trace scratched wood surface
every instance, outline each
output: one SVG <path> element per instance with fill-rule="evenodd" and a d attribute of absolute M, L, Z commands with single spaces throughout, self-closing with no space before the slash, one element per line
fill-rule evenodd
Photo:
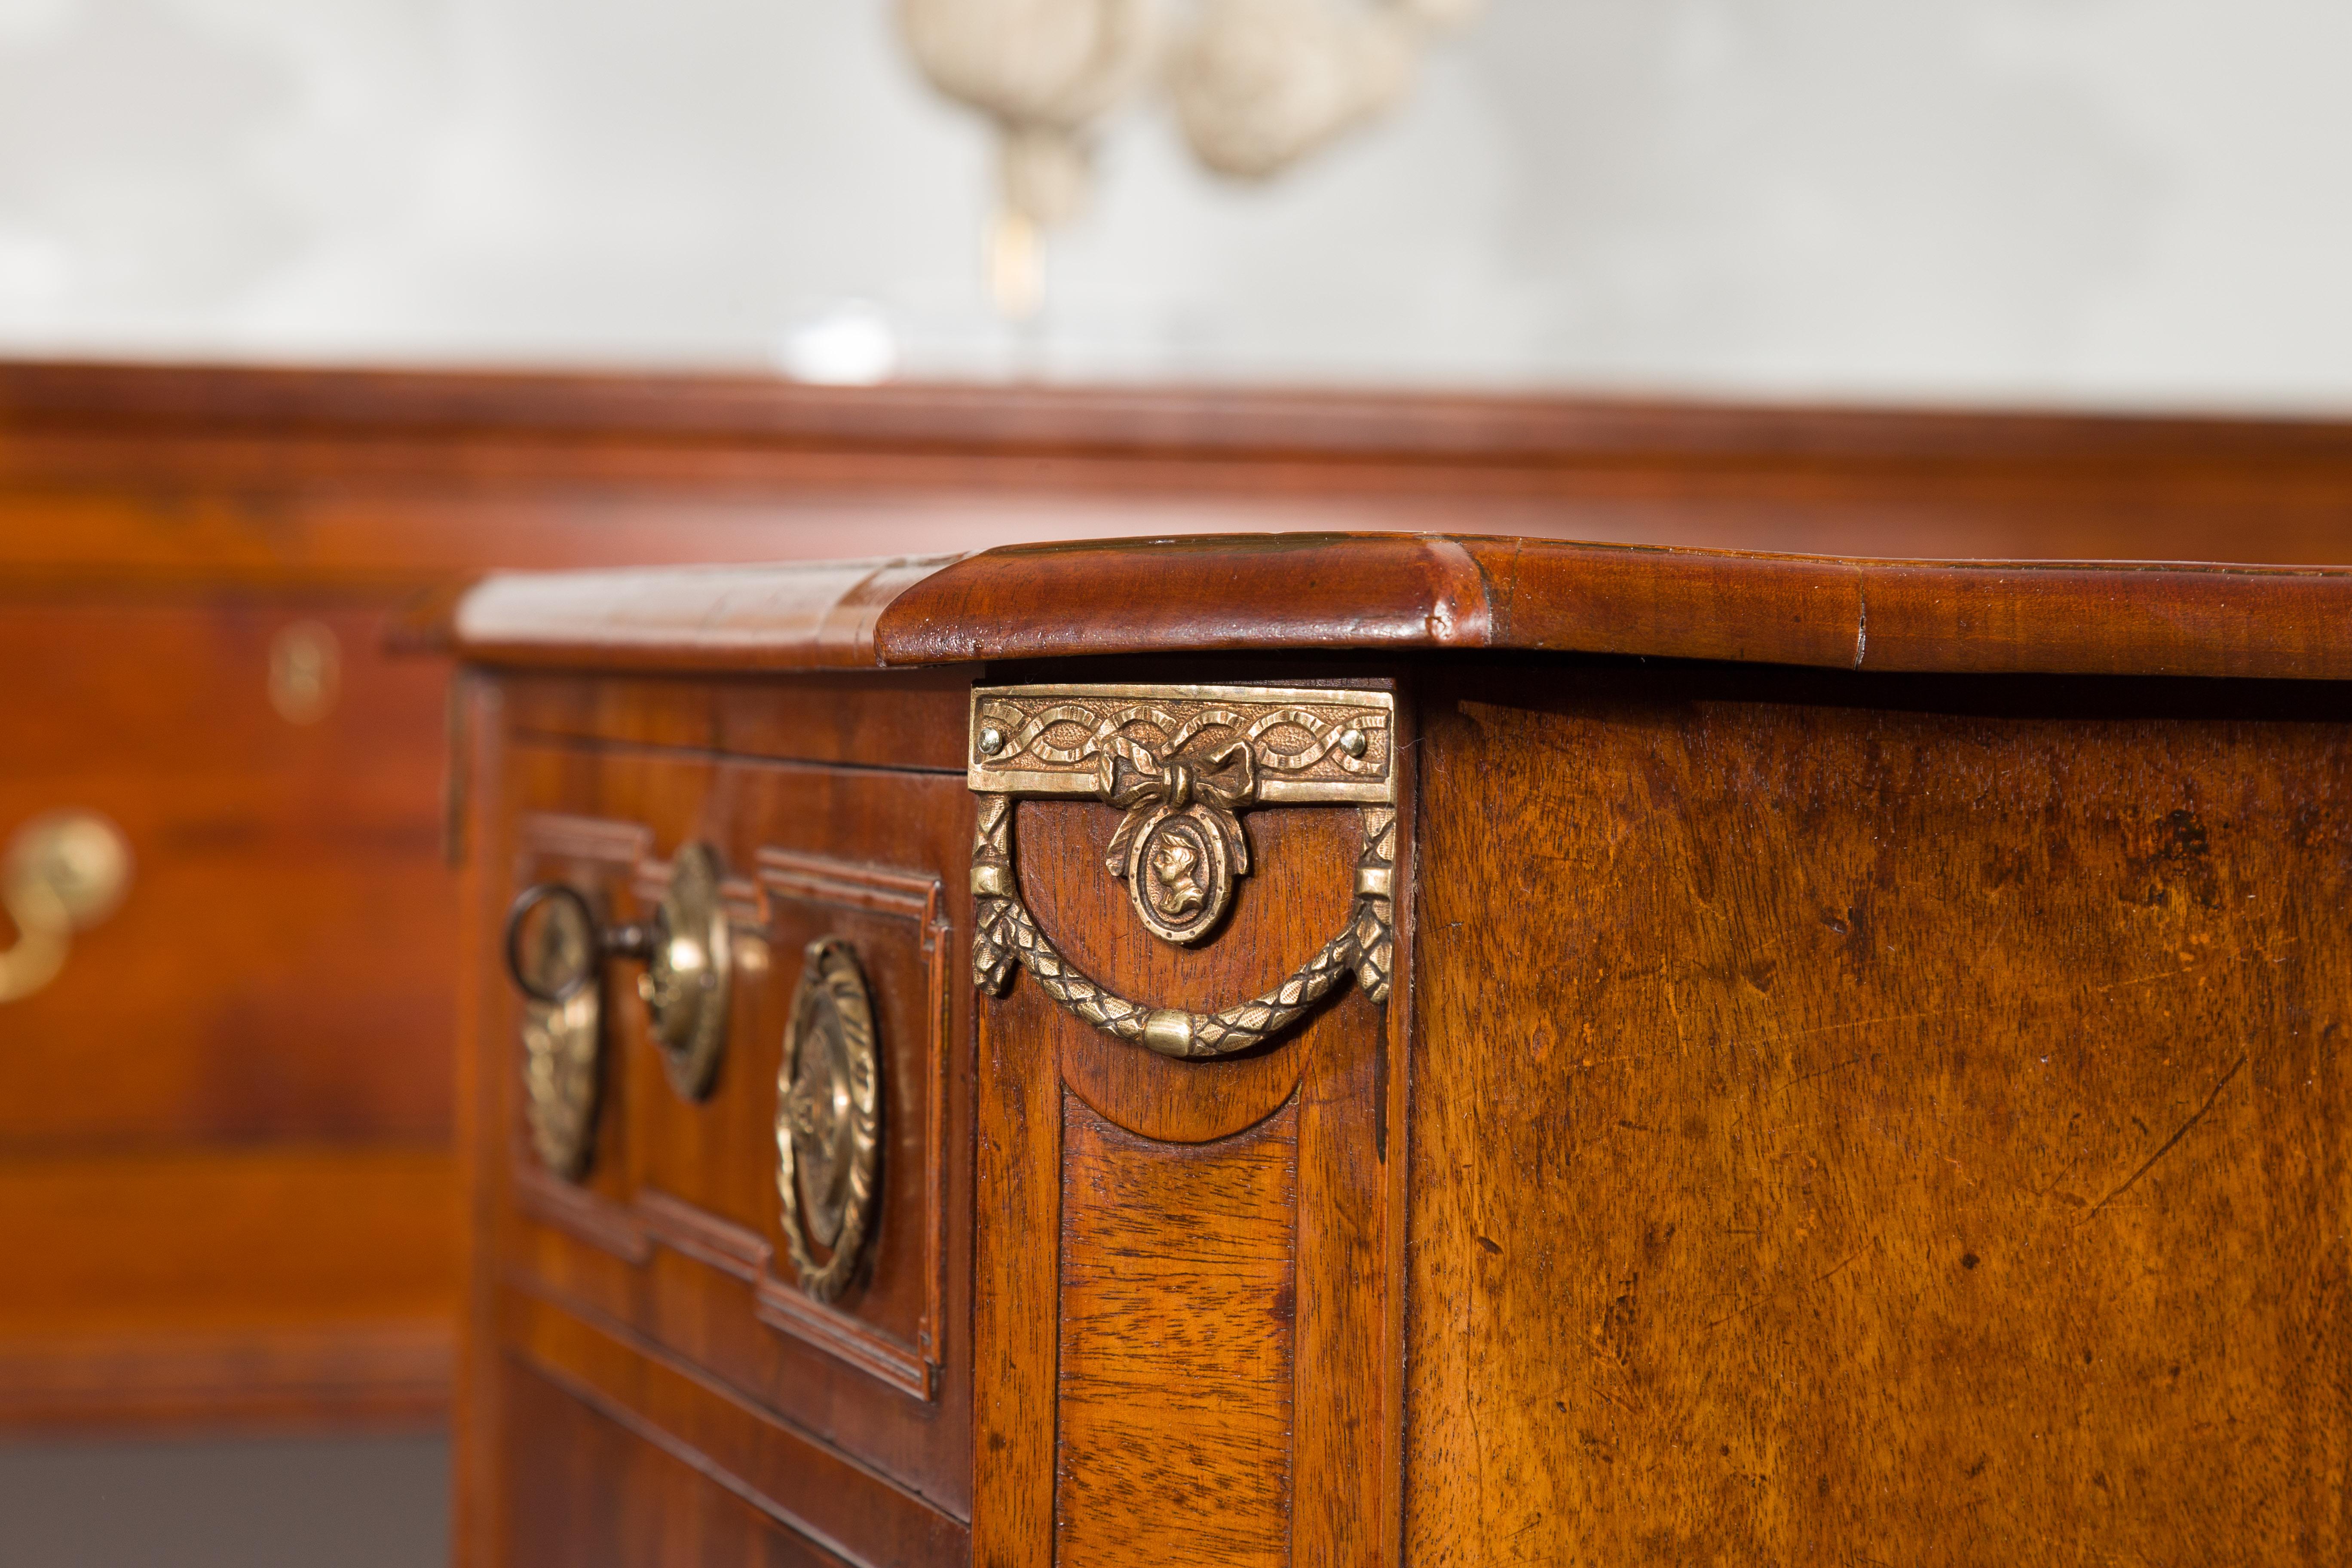
<path fill-rule="evenodd" d="M 1934 682 L 1560 667 L 1434 675 L 1424 697 L 1423 897 L 1413 1111 L 1407 1560 L 1420 1564 L 1601 1562 L 2341 1563 L 2352 1551 L 2347 1468 L 2352 1394 L 2346 1230 L 2352 1216 L 2352 1094 L 2344 1014 L 2352 992 L 2352 707 L 2331 692 L 2187 684 Z"/>

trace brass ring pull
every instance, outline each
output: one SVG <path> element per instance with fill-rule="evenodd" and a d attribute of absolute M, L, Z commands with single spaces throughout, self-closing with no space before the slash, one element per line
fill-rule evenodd
<path fill-rule="evenodd" d="M 1357 869 L 1357 894 L 1349 924 L 1297 971 L 1270 991 L 1210 1014 L 1151 1006 L 1116 994 L 1076 970 L 1041 931 L 1017 893 L 1012 865 L 1012 801 L 1002 795 L 981 800 L 971 878 L 978 904 L 974 946 L 974 981 L 992 994 L 1002 992 L 1017 961 L 1057 1003 L 1101 1030 L 1169 1058 L 1196 1058 L 1229 1056 L 1258 1047 L 1291 1026 L 1351 973 L 1376 1005 L 1388 1000 L 1393 953 L 1392 874 L 1396 812 L 1387 807 L 1360 807 L 1365 837 Z"/>
<path fill-rule="evenodd" d="M 709 1094 L 724 1042 L 731 977 L 731 932 L 719 894 L 719 858 L 707 845 L 683 847 L 671 864 L 669 885 L 651 921 L 600 928 L 585 895 L 566 884 L 549 882 L 526 889 L 510 906 L 504 933 L 504 959 L 510 980 L 525 996 L 544 1005 L 560 1005 L 586 990 L 606 959 L 641 960 L 646 966 L 637 984 L 672 1086 L 684 1098 L 698 1101 Z M 543 906 L 566 934 L 565 941 L 541 943 L 538 963 L 525 963 L 522 950 L 530 916 Z"/>
<path fill-rule="evenodd" d="M 644 958 L 650 948 L 649 935 L 641 927 L 626 926 L 599 930 L 586 897 L 566 883 L 541 883 L 524 889 L 511 904 L 505 925 L 504 957 L 509 979 L 527 998 L 549 1005 L 559 1005 L 583 991 L 594 977 L 601 959 L 611 956 Z M 557 929 L 584 933 L 585 940 L 574 939 L 568 952 L 563 942 L 542 943 L 539 961 L 526 963 L 522 950 L 529 918 L 541 904 L 560 904 L 563 909 Z M 552 970 L 553 979 L 539 971 Z"/>
<path fill-rule="evenodd" d="M 16 942 L 0 953 L 0 1004 L 21 1000 L 41 991 L 63 971 L 74 934 L 103 921 L 120 905 L 131 881 L 132 862 L 128 844 L 111 822 L 91 811 L 69 810 L 49 813 L 26 824 L 11 841 L 0 875 L 0 904 L 16 929 Z"/>

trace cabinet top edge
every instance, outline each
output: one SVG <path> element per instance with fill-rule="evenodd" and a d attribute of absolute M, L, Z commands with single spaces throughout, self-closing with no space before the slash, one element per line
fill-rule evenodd
<path fill-rule="evenodd" d="M 2102 675 L 2315 679 L 2352 679 L 2352 569 L 2163 563 L 1874 560 L 1438 534 L 1250 534 L 1014 546 L 966 554 L 794 564 L 493 574 L 465 594 L 433 638 L 476 665 L 714 674 L 885 668 L 1087 657 L 1234 652 L 1397 653 L 1515 650 L 1759 663 L 1875 672 Z"/>
<path fill-rule="evenodd" d="M 2217 414 L 1894 404 L 1864 405 L 1759 399 L 1433 387 L 1410 390 L 1302 384 L 901 383 L 852 389 L 796 384 L 771 374 L 687 370 L 428 368 L 0 358 L 0 428 L 64 427 L 148 437 L 163 429 L 192 435 L 431 436 L 948 449 L 1117 452 L 1472 462 L 1688 461 L 1873 462 L 2242 468 L 2256 476 L 2284 461 L 2352 470 L 2352 420 L 2292 413 Z"/>

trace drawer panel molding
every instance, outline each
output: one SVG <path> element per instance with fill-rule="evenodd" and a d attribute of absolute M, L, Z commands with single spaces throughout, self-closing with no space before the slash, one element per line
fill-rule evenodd
<path fill-rule="evenodd" d="M 919 1065 L 925 1125 L 922 1168 L 902 1176 L 922 1184 L 920 1234 L 900 1243 L 919 1249 L 921 1305 L 911 1341 L 834 1303 L 859 1271 L 878 1215 L 880 1076 L 885 1057 L 869 1002 L 863 1028 L 868 1050 L 864 1215 L 845 1214 L 829 1247 L 796 1208 L 796 1173 L 785 1162 L 792 1049 L 779 1080 L 777 1197 L 786 1245 L 656 1185 L 626 1177 L 618 1194 L 568 1180 L 562 1165 L 517 1151 L 510 1171 L 517 1207 L 529 1217 L 639 1268 L 649 1266 L 657 1247 L 750 1286 L 757 1320 L 909 1396 L 929 1403 L 939 1394 L 946 1306 L 947 1096 L 951 1051 L 950 922 L 940 878 L 765 847 L 755 854 L 751 878 L 719 884 L 719 906 L 731 929 L 729 942 L 766 951 L 782 903 L 851 910 L 908 922 L 919 954 L 923 993 L 915 1010 L 925 1036 L 918 1050 L 898 1059 Z M 677 886 L 665 867 L 649 859 L 652 834 L 629 825 L 551 815 L 525 816 L 520 825 L 519 875 L 529 877 L 555 862 L 570 876 L 617 881 L 641 902 L 663 899 Z M 825 937 L 807 945 L 798 993 L 805 993 L 848 944 Z M 537 1086 L 526 1071 L 526 1119 L 536 1142 L 541 1118 L 530 1100 Z M 848 966 L 861 994 L 865 984 L 852 958 Z"/>

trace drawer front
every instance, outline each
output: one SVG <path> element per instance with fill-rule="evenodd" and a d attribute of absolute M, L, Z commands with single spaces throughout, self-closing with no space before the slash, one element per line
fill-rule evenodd
<path fill-rule="evenodd" d="M 968 1258 L 969 1158 L 969 1006 L 959 985 L 960 853 L 968 848 L 971 807 L 956 774 L 711 758 L 682 752 L 520 739 L 501 752 L 500 834 L 485 862 L 485 911 L 495 915 L 518 889 L 555 880 L 578 889 L 606 925 L 653 921 L 690 844 L 714 851 L 731 958 L 725 1035 L 705 1096 L 680 1091 L 639 990 L 644 961 L 609 958 L 597 981 L 599 1059 L 584 1151 L 552 1162 L 534 1129 L 525 1027 L 534 1009 L 495 964 L 485 970 L 480 1089 L 499 1277 L 492 1331 L 510 1354 L 558 1386 L 600 1388 L 599 1398 L 734 1478 L 781 1518 L 821 1521 L 807 1532 L 866 1561 L 908 1561 L 885 1540 L 907 1509 L 942 1516 L 960 1552 L 971 1477 Z M 852 1223 L 827 1236 L 822 1198 L 853 1185 L 796 1180 L 786 1205 L 779 1151 L 843 1043 L 844 1028 L 870 1041 L 871 1144 L 862 1240 Z M 823 1481 L 828 1470 L 850 1475 L 877 1497 L 841 1521 L 845 1480 Z M 612 1375 L 614 1346 L 631 1370 Z M 502 1447 L 526 1440 L 509 1425 Z"/>
<path fill-rule="evenodd" d="M 130 876 L 117 908 L 74 939 L 53 980 L 0 1008 L 9 1090 L 0 1097 L 0 1151 L 92 1144 L 371 1139 L 445 1142 L 452 1122 L 448 1041 L 457 946 L 443 848 L 446 671 L 383 657 L 381 613 L 313 602 L 233 600 L 211 604 L 11 604 L 0 616 L 0 667 L 11 671 L 9 701 L 0 712 L 0 847 L 45 815 L 91 811 L 114 824 L 129 845 Z M 18 934 L 0 917 L 0 945 Z"/>
<path fill-rule="evenodd" d="M 446 669 L 382 656 L 382 611 L 319 595 L 196 596 L 161 589 L 137 596 L 94 593 L 0 604 L 0 666 L 10 677 L 0 715 L 0 855 L 45 820 L 91 813 L 127 845 L 127 875 L 112 905 L 34 970 L 21 965 L 28 935 L 0 900 L 0 1257 L 34 1261 L 0 1297 L 0 1428 L 434 1421 L 446 1407 L 459 1271 L 456 1164 L 451 1153 L 456 884 L 443 856 Z"/>

